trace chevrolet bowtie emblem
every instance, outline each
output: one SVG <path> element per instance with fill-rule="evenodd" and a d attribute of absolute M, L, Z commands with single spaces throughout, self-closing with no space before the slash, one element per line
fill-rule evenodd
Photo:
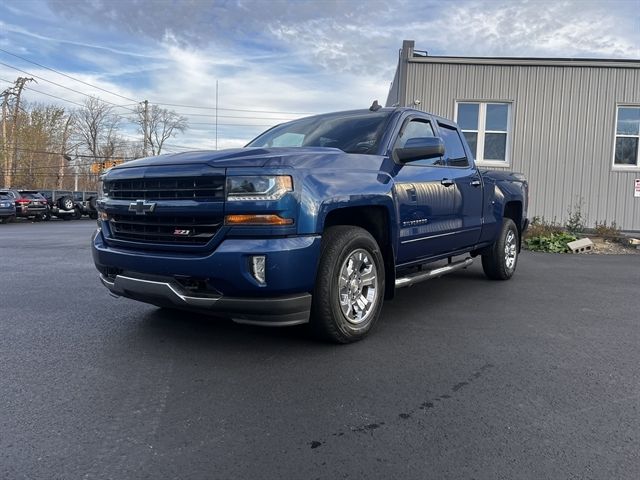
<path fill-rule="evenodd" d="M 144 215 L 153 212 L 156 206 L 156 203 L 148 203 L 144 200 L 138 200 L 135 202 L 130 203 L 128 211 L 137 213 L 135 215 Z"/>

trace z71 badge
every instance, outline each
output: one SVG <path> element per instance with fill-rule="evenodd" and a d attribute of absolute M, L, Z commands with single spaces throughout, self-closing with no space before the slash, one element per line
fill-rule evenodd
<path fill-rule="evenodd" d="M 186 236 L 190 235 L 191 231 L 189 230 L 187 230 L 175 229 L 173 234 L 176 235 L 182 236 Z"/>

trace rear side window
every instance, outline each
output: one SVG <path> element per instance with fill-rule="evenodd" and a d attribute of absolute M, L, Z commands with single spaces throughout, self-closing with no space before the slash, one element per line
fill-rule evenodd
<path fill-rule="evenodd" d="M 469 162 L 461 139 L 457 129 L 441 123 L 438 123 L 440 130 L 441 136 L 445 145 L 445 153 L 447 164 L 454 167 L 464 167 L 469 166 Z"/>

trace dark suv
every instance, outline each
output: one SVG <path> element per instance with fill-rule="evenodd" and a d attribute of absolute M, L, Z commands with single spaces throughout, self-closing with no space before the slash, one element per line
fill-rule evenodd
<path fill-rule="evenodd" d="M 0 223 L 8 223 L 14 221 L 16 217 L 16 209 L 14 199 L 10 195 L 0 193 Z"/>
<path fill-rule="evenodd" d="M 6 190 L 0 190 L 0 195 L 8 196 L 12 198 L 15 204 L 16 212 L 17 217 L 33 218 L 39 220 L 45 219 L 48 214 L 49 208 L 47 204 L 47 200 L 38 192 L 33 190 L 21 190 L 10 189 Z"/>
<path fill-rule="evenodd" d="M 98 195 L 96 191 L 73 191 L 74 200 L 76 205 L 79 209 L 82 215 L 86 215 L 95 220 L 98 218 L 98 213 L 96 208 L 96 204 Z"/>

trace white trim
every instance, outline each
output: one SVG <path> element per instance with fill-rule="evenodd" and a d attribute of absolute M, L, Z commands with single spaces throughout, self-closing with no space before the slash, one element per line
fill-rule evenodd
<path fill-rule="evenodd" d="M 623 59 L 619 60 L 613 59 L 592 59 L 570 58 L 553 58 L 499 57 L 458 57 L 436 56 L 413 56 L 408 59 L 409 63 L 455 64 L 468 65 L 532 66 L 575 67 L 616 68 L 622 68 L 635 69 L 640 68 L 640 60 L 636 59 Z"/>
<path fill-rule="evenodd" d="M 619 108 L 636 108 L 640 109 L 640 104 L 626 103 L 615 103 L 615 118 L 613 134 L 612 157 L 611 171 L 620 172 L 636 172 L 640 171 L 640 131 L 638 135 L 620 134 L 617 133 L 618 120 Z M 636 165 L 620 164 L 615 164 L 616 140 L 618 137 L 625 138 L 633 138 L 638 139 L 638 150 L 636 153 Z"/>
<path fill-rule="evenodd" d="M 513 131 L 513 115 L 512 113 L 514 102 L 513 100 L 475 100 L 454 100 L 454 120 L 457 124 L 458 104 L 478 104 L 478 122 L 476 130 L 467 130 L 460 127 L 460 131 L 464 134 L 464 132 L 473 132 L 477 134 L 475 158 L 474 159 L 475 164 L 479 166 L 498 167 L 511 167 L 511 150 Z M 505 160 L 484 160 L 484 141 L 486 133 L 493 133 L 506 134 L 505 153 Z M 486 130 L 486 106 L 490 104 L 507 105 L 507 131 Z"/>

